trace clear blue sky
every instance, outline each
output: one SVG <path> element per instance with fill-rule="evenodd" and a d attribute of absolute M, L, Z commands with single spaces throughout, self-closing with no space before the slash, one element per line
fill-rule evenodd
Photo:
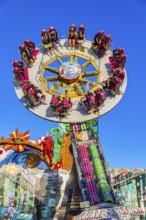
<path fill-rule="evenodd" d="M 84 0 L 78 0 L 70 1 L 64 0 L 60 1 L 38 0 L 0 0 L 0 25 L 1 29 L 0 64 L 0 98 L 1 102 L 0 107 L 0 136 L 7 137 L 17 126 L 21 132 L 25 132 L 29 128 L 32 139 L 36 139 L 43 135 L 58 124 L 47 121 L 34 115 L 22 106 L 15 93 L 13 85 L 12 62 L 15 59 L 20 59 L 18 52 L 18 47 L 27 37 L 37 44 L 41 42 L 40 31 L 44 28 L 48 29 L 51 25 L 55 26 L 61 36 L 67 35 L 70 24 L 75 23 L 77 26 L 83 23 L 86 28 L 86 36 L 92 39 L 97 32 L 101 29 L 105 30 L 105 33 L 111 34 L 114 48 L 124 46 L 127 57 L 126 69 L 128 74 L 128 86 L 123 99 L 114 110 L 99 119 L 100 139 L 107 161 L 111 162 L 111 167 L 127 167 L 131 168 L 140 167 L 146 167 L 146 131 L 145 127 L 146 121 L 146 70 L 145 66 L 146 62 L 146 0 L 124 0 L 120 1 L 114 0 L 107 1 L 92 0 L 88 1 Z"/>

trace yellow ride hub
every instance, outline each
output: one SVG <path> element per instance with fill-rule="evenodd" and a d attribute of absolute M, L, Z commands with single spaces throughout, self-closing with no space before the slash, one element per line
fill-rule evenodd
<path fill-rule="evenodd" d="M 86 92 L 92 92 L 98 88 L 100 87 L 101 77 L 102 72 L 101 71 L 96 63 L 91 58 L 84 55 L 82 55 L 76 52 L 73 53 L 71 53 L 61 54 L 57 55 L 51 59 L 50 59 L 42 65 L 39 80 L 42 86 L 46 92 L 52 95 L 56 95 L 62 97 L 74 98 L 75 99 L 84 97 L 84 92 L 82 88 L 83 85 L 87 83 L 86 78 L 85 80 L 86 77 L 97 76 L 97 80 L 93 82 L 89 80 L 88 84 L 90 87 L 89 91 Z M 53 68 L 49 66 L 52 62 L 57 61 L 60 63 L 60 68 L 58 69 Z M 95 69 L 95 71 L 87 72 L 83 72 L 84 69 L 90 65 L 92 65 Z M 52 77 L 45 77 L 45 71 L 53 72 L 52 73 L 56 76 Z M 80 65 L 75 61 L 79 58 L 81 58 L 86 61 L 84 64 Z M 53 88 L 49 89 L 47 83 L 49 82 L 57 82 L 54 86 Z M 70 61 L 68 61 L 63 63 L 60 58 L 64 58 L 65 57 L 70 57 Z M 61 88 L 65 91 L 64 92 L 59 94 L 55 91 Z"/>

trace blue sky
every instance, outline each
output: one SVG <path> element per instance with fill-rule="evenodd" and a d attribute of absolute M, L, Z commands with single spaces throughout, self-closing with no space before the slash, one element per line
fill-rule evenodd
<path fill-rule="evenodd" d="M 92 0 L 88 1 L 84 0 L 79 0 L 69 1 L 65 0 L 59 1 L 37 0 L 0 0 L 0 25 L 1 29 L 0 64 L 0 98 L 1 102 L 0 107 L 0 136 L 7 137 L 17 126 L 21 132 L 25 132 L 29 128 L 32 139 L 36 139 L 43 135 L 58 124 L 47 121 L 34 115 L 22 106 L 15 93 L 13 85 L 12 62 L 15 59 L 21 60 L 18 51 L 18 47 L 27 37 L 38 45 L 41 41 L 40 31 L 44 28 L 48 29 L 51 25 L 55 26 L 58 31 L 60 36 L 65 36 L 68 32 L 69 25 L 73 23 L 77 25 L 84 24 L 86 28 L 86 36 L 92 39 L 97 32 L 101 29 L 112 36 L 114 48 L 120 47 L 124 47 L 127 58 L 126 68 L 128 76 L 128 86 L 125 94 L 122 100 L 114 110 L 99 119 L 100 140 L 105 154 L 106 159 L 110 162 L 111 167 L 127 167 L 131 168 L 140 167 L 146 167 L 146 134 L 145 126 L 146 122 L 146 98 L 146 72 L 145 68 L 146 58 L 146 27 L 145 23 L 146 19 L 146 1 L 142 0 L 124 0 L 120 1 L 114 0 L 106 1 Z"/>

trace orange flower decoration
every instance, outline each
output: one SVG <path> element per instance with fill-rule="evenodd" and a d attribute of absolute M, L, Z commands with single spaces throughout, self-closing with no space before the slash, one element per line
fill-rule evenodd
<path fill-rule="evenodd" d="M 22 142 L 24 142 L 30 138 L 30 136 L 29 131 L 27 131 L 24 133 L 23 134 L 19 133 L 18 132 L 18 128 L 10 134 L 11 140 L 10 138 L 10 143 L 4 145 L 3 147 L 6 151 L 10 149 L 12 149 L 17 152 L 22 152 L 26 150 L 27 149 L 26 145 L 22 144 Z"/>

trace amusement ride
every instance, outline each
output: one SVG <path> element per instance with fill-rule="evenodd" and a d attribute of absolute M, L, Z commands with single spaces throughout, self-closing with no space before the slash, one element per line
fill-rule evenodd
<path fill-rule="evenodd" d="M 112 49 L 111 45 L 112 37 L 101 30 L 95 35 L 93 41 L 86 39 L 84 25 L 80 25 L 78 29 L 73 23 L 69 28 L 68 38 L 59 38 L 58 33 L 54 27 L 50 27 L 49 30 L 44 29 L 41 31 L 42 41 L 41 45 L 37 48 L 31 40 L 27 39 L 19 46 L 19 50 L 21 58 L 21 61 L 13 60 L 14 87 L 17 95 L 22 104 L 30 111 L 38 116 L 51 121 L 59 122 L 59 127 L 51 129 L 50 134 L 32 141 L 28 139 L 30 138 L 29 130 L 23 134 L 19 133 L 18 129 L 11 133 L 10 138 L 6 138 L 0 139 L 1 150 L 6 154 L 10 150 L 18 154 L 27 153 L 25 163 L 27 169 L 37 169 L 42 161 L 45 164 L 44 169 L 46 173 L 53 172 L 57 173 L 58 177 L 52 186 L 53 182 L 48 181 L 48 185 L 54 187 L 56 192 L 53 196 L 55 199 L 55 204 L 52 208 L 52 212 L 43 218 L 43 211 L 39 211 L 37 219 L 73 219 L 77 220 L 102 219 L 107 220 L 114 219 L 127 220 L 143 214 L 143 210 L 138 207 L 127 206 L 119 204 L 117 200 L 112 186 L 106 161 L 100 144 L 97 125 L 99 117 L 105 114 L 114 108 L 122 98 L 125 92 L 127 83 L 127 74 L 125 68 L 126 56 L 123 48 Z M 41 208 L 45 208 L 49 197 L 41 203 Z"/>

